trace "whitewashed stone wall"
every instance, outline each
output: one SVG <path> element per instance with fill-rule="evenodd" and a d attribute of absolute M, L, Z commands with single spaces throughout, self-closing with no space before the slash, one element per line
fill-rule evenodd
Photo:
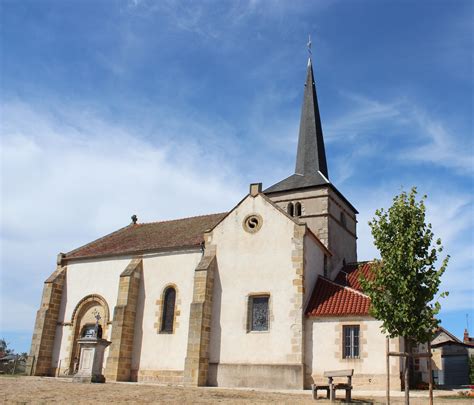
<path fill-rule="evenodd" d="M 302 388 L 304 379 L 303 344 L 304 293 L 310 293 L 318 272 L 322 272 L 323 258 L 322 248 L 313 240 L 305 239 L 305 225 L 298 225 L 263 197 L 259 195 L 254 198 L 249 196 L 228 215 L 213 231 L 208 237 L 208 244 L 216 246 L 217 264 L 214 285 L 208 381 L 209 385 L 234 386 L 250 386 L 290 388 Z M 248 302 L 251 295 L 269 294 L 269 331 L 248 331 Z M 243 225 L 245 218 L 253 214 L 259 215 L 263 221 L 262 227 L 255 233 L 245 232 Z M 304 262 L 313 269 L 305 280 Z"/>
<path fill-rule="evenodd" d="M 139 381 L 179 382 L 183 372 L 186 353 L 190 306 L 192 299 L 194 271 L 202 256 L 200 249 L 187 252 L 177 252 L 145 257 L 143 263 L 143 282 L 140 288 L 137 307 L 137 314 L 135 326 L 135 337 L 132 361 L 132 368 L 135 372 Z M 173 333 L 160 333 L 163 291 L 169 286 L 173 286 L 176 290 L 175 322 Z M 175 373 L 169 373 L 165 371 L 175 371 Z"/>
<path fill-rule="evenodd" d="M 81 300 L 85 297 L 91 295 L 99 295 L 104 298 L 107 303 L 111 317 L 117 300 L 119 276 L 130 261 L 132 257 L 126 257 L 118 259 L 88 260 L 74 263 L 67 264 L 67 272 L 63 290 L 53 353 L 52 365 L 53 369 L 57 368 L 61 363 L 61 369 L 58 373 L 65 373 L 69 367 L 73 334 L 72 323 L 73 312 Z M 110 340 L 111 329 L 110 325 L 106 329 L 103 337 Z M 106 363 L 108 353 L 108 349 L 106 349 L 104 360 L 104 368 Z"/>
<path fill-rule="evenodd" d="M 145 381 L 179 382 L 184 368 L 189 318 L 189 311 L 192 295 L 194 270 L 202 255 L 200 248 L 189 251 L 168 252 L 164 254 L 154 254 L 143 257 L 143 273 L 140 285 L 135 323 L 135 331 L 132 360 L 132 378 Z M 53 368 L 61 366 L 63 373 L 69 366 L 73 333 L 71 323 L 74 309 L 83 298 L 89 295 L 99 295 L 105 299 L 109 308 L 111 322 L 117 299 L 120 276 L 132 259 L 131 257 L 79 261 L 68 264 L 67 273 L 54 345 L 52 364 Z M 159 332 L 162 307 L 161 299 L 165 288 L 171 285 L 176 288 L 175 328 L 173 334 Z M 110 341 L 112 326 L 110 321 L 103 336 Z M 104 368 L 105 368 L 109 349 L 105 349 Z"/>
<path fill-rule="evenodd" d="M 379 390 L 384 389 L 386 381 L 386 337 L 381 332 L 380 328 L 381 322 L 369 317 L 344 317 L 342 318 L 311 318 L 306 320 L 306 364 L 311 367 L 311 378 L 306 379 L 307 387 L 312 381 L 319 382 L 328 382 L 323 376 L 324 372 L 329 370 L 354 369 L 353 385 L 356 389 Z M 360 358 L 354 359 L 343 359 L 343 325 L 360 325 Z M 390 361 L 391 375 L 391 389 L 400 389 L 400 359 L 392 357 Z M 390 350 L 399 351 L 399 339 L 392 339 L 390 343 Z"/>

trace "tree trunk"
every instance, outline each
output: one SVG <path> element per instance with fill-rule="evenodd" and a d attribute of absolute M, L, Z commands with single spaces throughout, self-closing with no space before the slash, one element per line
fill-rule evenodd
<path fill-rule="evenodd" d="M 405 352 L 409 354 L 405 357 L 404 382 L 405 388 L 405 405 L 409 405 L 409 374 L 409 363 L 411 352 L 411 345 L 408 338 L 404 337 L 405 345 Z"/>
<path fill-rule="evenodd" d="M 428 357 L 428 364 L 429 382 L 429 405 L 433 405 L 433 386 L 432 367 L 432 358 L 431 341 L 428 341 L 428 352 L 430 355 L 430 357 Z"/>
<path fill-rule="evenodd" d="M 390 339 L 387 335 L 386 342 L 386 375 L 387 373 L 386 379 L 387 377 L 386 384 L 386 405 L 390 405 L 390 358 L 389 353 L 390 349 L 389 345 L 390 343 Z"/>

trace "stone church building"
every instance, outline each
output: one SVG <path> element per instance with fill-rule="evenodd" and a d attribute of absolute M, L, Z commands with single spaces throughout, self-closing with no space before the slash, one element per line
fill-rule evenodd
<path fill-rule="evenodd" d="M 369 298 L 361 292 L 358 275 L 368 273 L 371 265 L 357 263 L 357 210 L 330 180 L 311 60 L 308 60 L 303 100 L 295 172 L 285 179 L 263 190 L 260 183 L 250 185 L 249 193 L 228 212 L 153 223 L 138 223 L 134 217 L 131 224 L 68 253 L 58 255 L 57 268 L 45 282 L 41 304 L 37 314 L 30 355 L 29 365 L 32 374 L 57 376 L 74 375 L 79 357 L 78 341 L 95 323 L 95 315 L 100 314 L 101 336 L 111 342 L 105 353 L 103 373 L 108 381 L 142 381 L 200 386 L 292 388 L 300 390 L 321 379 L 325 370 L 354 369 L 353 383 L 356 388 L 379 389 L 385 387 L 385 361 L 386 339 L 380 332 L 380 322 L 369 316 Z M 392 387 L 400 386 L 400 360 L 391 359 Z M 390 350 L 400 350 L 400 341 L 392 339 Z"/>

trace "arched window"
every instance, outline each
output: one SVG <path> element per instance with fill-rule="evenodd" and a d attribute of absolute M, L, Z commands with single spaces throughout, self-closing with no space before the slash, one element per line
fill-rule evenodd
<path fill-rule="evenodd" d="M 168 287 L 165 292 L 164 295 L 163 308 L 162 313 L 161 332 L 168 333 L 173 333 L 174 320 L 176 293 L 175 289 L 172 287 Z"/>
<path fill-rule="evenodd" d="M 290 202 L 287 207 L 287 213 L 291 216 L 293 217 L 294 215 L 294 207 L 293 203 Z"/>
<path fill-rule="evenodd" d="M 297 202 L 295 205 L 295 215 L 296 217 L 300 217 L 302 214 L 302 206 L 300 202 Z"/>

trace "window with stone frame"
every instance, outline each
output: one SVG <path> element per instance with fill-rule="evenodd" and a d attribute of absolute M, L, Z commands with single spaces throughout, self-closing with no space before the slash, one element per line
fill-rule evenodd
<path fill-rule="evenodd" d="M 248 308 L 248 331 L 269 331 L 269 295 L 256 295 L 249 297 Z"/>
<path fill-rule="evenodd" d="M 168 287 L 164 294 L 163 306 L 162 311 L 162 316 L 160 332 L 165 333 L 173 333 L 174 329 L 174 318 L 175 312 L 176 294 L 176 290 L 172 287 Z"/>
<path fill-rule="evenodd" d="M 343 325 L 343 358 L 348 359 L 355 359 L 360 358 L 360 325 Z"/>

